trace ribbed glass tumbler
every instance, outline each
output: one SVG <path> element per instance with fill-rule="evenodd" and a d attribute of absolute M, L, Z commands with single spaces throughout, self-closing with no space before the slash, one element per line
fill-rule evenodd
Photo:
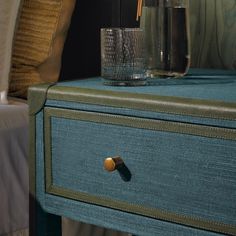
<path fill-rule="evenodd" d="M 144 36 L 143 30 L 139 28 L 101 28 L 101 75 L 103 79 L 104 84 L 108 85 L 121 86 L 137 86 L 146 84 L 146 62 Z"/>

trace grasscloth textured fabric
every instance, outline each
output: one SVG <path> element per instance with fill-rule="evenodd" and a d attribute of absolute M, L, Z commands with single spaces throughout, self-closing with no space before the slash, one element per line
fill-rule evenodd
<path fill-rule="evenodd" d="M 149 129 L 145 126 L 150 120 L 127 117 L 119 124 L 114 119 L 123 119 L 112 115 L 101 115 L 97 121 L 93 119 L 96 115 L 89 113 L 87 121 L 83 112 L 74 113 L 63 109 L 59 114 L 52 113 L 50 121 L 51 133 L 45 133 L 46 182 L 49 176 L 53 176 L 53 185 L 65 190 L 65 194 L 61 191 L 62 196 L 91 202 L 99 205 L 112 206 L 120 209 L 147 215 L 153 217 L 163 218 L 157 209 L 167 212 L 177 213 L 178 217 L 185 216 L 183 222 L 172 214 L 164 217 L 172 221 L 182 222 L 187 225 L 188 218 L 196 219 L 194 226 L 209 227 L 211 223 L 218 222 L 212 229 L 216 230 L 216 226 L 223 224 L 235 225 L 234 200 L 236 185 L 232 184 L 236 178 L 230 176 L 230 185 L 227 175 L 236 167 L 233 163 L 227 168 L 225 164 L 225 159 L 234 160 L 235 147 L 235 141 L 223 140 L 220 133 L 217 138 L 212 139 L 204 136 L 211 135 L 214 131 L 213 127 L 209 128 L 198 125 L 198 129 L 208 129 L 207 133 L 198 134 L 199 136 L 194 136 L 193 125 L 186 125 L 187 134 L 175 133 L 178 126 L 183 126 L 175 121 L 174 128 L 170 131 L 166 120 L 164 123 L 165 127 L 160 123 L 153 122 Z M 111 174 L 104 171 L 103 166 L 104 158 L 110 155 L 120 155 L 132 172 L 132 180 L 128 183 L 121 180 L 119 174 Z M 48 159 L 50 154 L 47 148 L 49 137 L 51 141 L 50 146 L 52 161 Z M 47 120 L 47 115 L 49 111 L 45 109 L 46 118 L 44 127 L 50 131 Z M 211 170 L 224 165 L 224 170 L 217 169 L 217 173 Z M 52 174 L 47 172 L 50 163 L 52 163 Z M 206 219 L 206 226 L 202 224 L 198 219 Z M 83 198 L 87 192 L 97 199 L 90 197 Z M 220 180 L 222 185 L 218 181 L 218 176 L 225 176 L 224 180 Z M 72 196 L 66 189 L 74 192 Z M 132 121 L 133 128 L 127 121 Z M 71 116 L 71 120 L 67 118 L 69 113 Z M 124 203 L 133 203 L 130 206 Z M 222 133 L 223 129 L 217 129 Z M 58 108 L 53 111 L 59 112 Z M 58 115 L 64 118 L 55 117 Z M 79 195 L 82 191 L 83 196 Z M 134 209 L 135 205 L 139 208 Z M 236 134 L 233 139 L 236 140 Z M 109 142 L 106 141 L 109 136 Z M 207 169 L 206 164 L 210 166 Z"/>
<path fill-rule="evenodd" d="M 109 87 L 102 84 L 101 78 L 97 78 L 59 83 L 48 88 L 45 108 L 35 114 L 36 122 L 32 124 L 36 145 L 32 153 L 32 159 L 36 166 L 36 196 L 42 207 L 52 213 L 73 219 L 142 236 L 171 235 L 236 235 L 235 205 L 236 191 L 236 163 L 235 154 L 236 132 L 235 128 L 236 112 L 235 73 L 227 71 L 191 70 L 191 74 L 180 80 L 170 80 L 166 83 L 139 87 Z M 103 164 L 105 157 L 120 155 L 132 174 L 131 181 L 123 182 L 121 170 L 111 173 L 104 171 Z M 45 92 L 43 86 L 30 89 L 30 98 L 38 97 Z M 164 113 L 161 118 L 159 113 Z"/>
<path fill-rule="evenodd" d="M 20 9 L 20 6 L 21 0 L 0 0 L 0 104 L 3 103 L 7 103 L 7 94 L 11 62 L 12 44 L 15 30 L 16 22 L 18 18 L 18 13 Z"/>
<path fill-rule="evenodd" d="M 75 0 L 24 0 L 21 17 L 19 24 L 19 28 L 17 32 L 13 50 L 13 58 L 12 73 L 9 92 L 12 96 L 16 96 L 26 98 L 27 96 L 27 88 L 31 85 L 46 82 L 54 82 L 58 80 L 61 64 L 61 56 L 72 13 L 75 5 Z"/>

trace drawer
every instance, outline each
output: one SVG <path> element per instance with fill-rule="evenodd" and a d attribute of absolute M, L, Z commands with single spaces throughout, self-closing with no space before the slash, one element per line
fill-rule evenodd
<path fill-rule="evenodd" d="M 70 199 L 136 214 L 189 226 L 227 234 L 236 234 L 236 130 L 215 127 L 133 117 L 75 110 L 45 107 L 44 111 L 45 133 L 45 153 L 46 193 L 55 195 Z M 109 172 L 104 169 L 104 160 L 108 157 L 114 157 L 119 155 L 123 160 L 129 172 L 123 173 L 119 171 Z M 124 179 L 124 174 L 131 173 L 131 178 Z"/>

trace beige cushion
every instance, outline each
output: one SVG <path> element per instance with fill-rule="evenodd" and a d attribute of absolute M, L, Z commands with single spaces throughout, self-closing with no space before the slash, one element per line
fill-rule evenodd
<path fill-rule="evenodd" d="M 9 79 L 9 75 L 10 71 L 11 61 L 12 45 L 18 14 L 20 8 L 20 4 L 21 0 L 0 0 L 0 103 L 7 103 L 7 94 Z"/>
<path fill-rule="evenodd" d="M 9 94 L 12 96 L 27 98 L 27 90 L 29 86 L 36 84 L 47 82 L 55 82 L 58 80 L 61 66 L 61 57 L 65 40 L 71 17 L 75 4 L 75 0 L 24 0 L 24 2 L 14 45 L 13 50 L 13 56 L 12 71 Z"/>

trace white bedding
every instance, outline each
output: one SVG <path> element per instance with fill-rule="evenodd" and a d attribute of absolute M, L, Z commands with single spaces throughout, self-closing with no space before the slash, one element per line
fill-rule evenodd
<path fill-rule="evenodd" d="M 24 229 L 28 227 L 28 166 L 27 162 L 28 154 L 28 106 L 24 100 L 10 99 L 9 104 L 7 105 L 0 105 L 0 235 L 4 235 L 8 233 Z"/>

